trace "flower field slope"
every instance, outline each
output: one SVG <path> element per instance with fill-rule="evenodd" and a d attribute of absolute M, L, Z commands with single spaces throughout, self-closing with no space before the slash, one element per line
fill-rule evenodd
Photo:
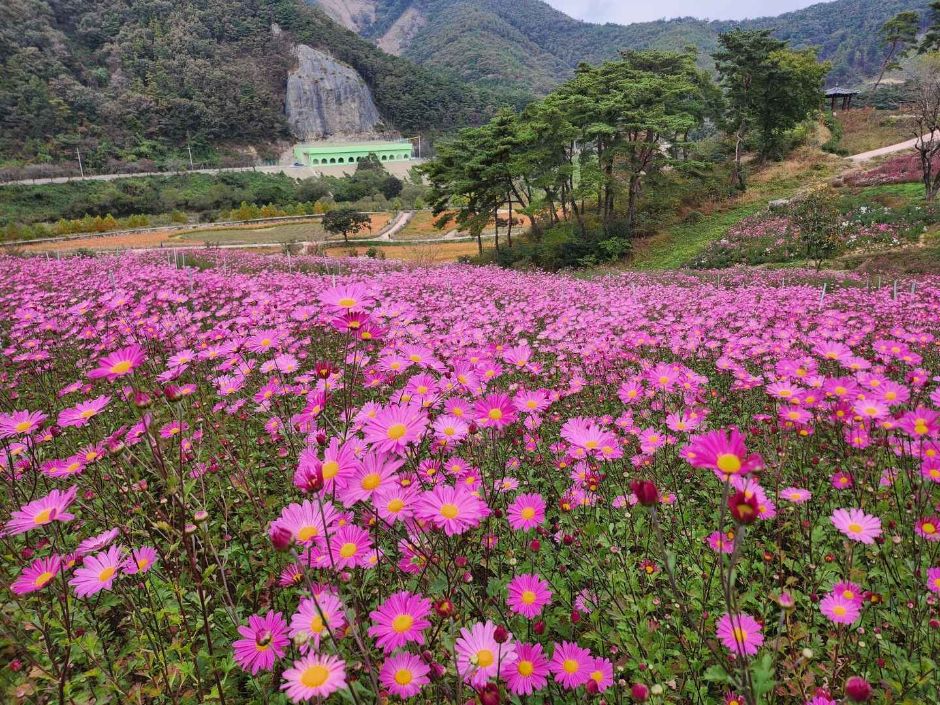
<path fill-rule="evenodd" d="M 660 703 L 722 705 L 936 702 L 940 638 L 940 277 L 911 278 L 896 290 L 871 290 L 857 276 L 796 270 L 629 274 L 589 280 L 458 265 L 425 268 L 394 262 L 205 251 L 179 269 L 158 253 L 117 258 L 0 259 L 0 477 L 2 702 L 121 703 Z"/>

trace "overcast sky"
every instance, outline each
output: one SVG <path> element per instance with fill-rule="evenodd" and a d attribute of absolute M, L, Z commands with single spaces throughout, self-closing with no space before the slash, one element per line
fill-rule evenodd
<path fill-rule="evenodd" d="M 776 15 L 815 4 L 821 0 L 658 0 L 654 2 L 633 0 L 545 0 L 551 5 L 576 18 L 596 23 L 613 22 L 624 24 L 667 18 L 689 16 L 711 19 L 740 19 Z"/>

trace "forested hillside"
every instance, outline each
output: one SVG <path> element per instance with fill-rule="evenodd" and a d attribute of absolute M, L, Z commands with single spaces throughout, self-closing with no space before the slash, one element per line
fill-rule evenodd
<path fill-rule="evenodd" d="M 0 5 L 0 161 L 57 160 L 81 147 L 87 165 L 100 166 L 111 160 L 154 159 L 191 145 L 198 154 L 208 154 L 220 145 L 263 145 L 288 136 L 283 113 L 286 76 L 292 64 L 290 47 L 298 42 L 321 48 L 358 70 L 370 87 L 382 115 L 391 127 L 404 131 L 439 129 L 476 122 L 491 113 L 498 101 L 491 92 L 481 92 L 377 49 L 369 42 L 333 22 L 324 13 L 297 0 L 5 0 Z"/>
<path fill-rule="evenodd" d="M 425 20 L 402 54 L 422 64 L 448 70 L 468 80 L 504 87 L 508 85 L 543 92 L 568 77 L 580 61 L 595 63 L 615 56 L 621 48 L 679 50 L 692 45 L 701 51 L 704 57 L 715 49 L 718 35 L 736 26 L 747 28 L 769 28 L 793 47 L 818 46 L 820 58 L 833 62 L 829 82 L 856 82 L 877 72 L 884 54 L 878 42 L 878 30 L 886 20 L 903 10 L 926 11 L 928 0 L 837 0 L 776 17 L 734 22 L 716 22 L 687 18 L 627 25 L 595 25 L 574 20 L 539 0 L 411 0 L 376 0 L 375 7 L 376 22 L 362 32 L 369 37 L 380 37 L 411 7 Z"/>

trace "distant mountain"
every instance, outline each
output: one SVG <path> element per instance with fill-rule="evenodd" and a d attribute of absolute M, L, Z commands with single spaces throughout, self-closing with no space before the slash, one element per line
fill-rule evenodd
<path fill-rule="evenodd" d="M 569 76 L 580 61 L 595 63 L 613 57 L 622 49 L 681 49 L 693 45 L 706 55 L 715 49 L 718 35 L 734 27 L 768 28 L 795 47 L 818 46 L 821 58 L 833 62 L 829 83 L 855 83 L 878 72 L 883 54 L 878 44 L 878 30 L 887 19 L 904 10 L 926 11 L 929 0 L 836 0 L 775 17 L 733 22 L 685 18 L 625 25 L 585 23 L 571 18 L 540 0 L 308 0 L 321 6 L 328 14 L 389 52 L 402 55 L 422 65 L 442 69 L 465 80 L 488 85 L 543 93 Z"/>
<path fill-rule="evenodd" d="M 107 162 L 158 159 L 184 154 L 191 144 L 199 160 L 219 149 L 267 145 L 292 138 L 285 110 L 288 75 L 297 65 L 296 45 L 307 45 L 354 69 L 365 81 L 385 128 L 408 132 L 443 130 L 483 120 L 505 101 L 492 90 L 466 86 L 452 77 L 386 53 L 301 0 L 6 0 L 0 0 L 0 164 L 73 159 L 77 147 L 92 168 L 106 168 Z"/>

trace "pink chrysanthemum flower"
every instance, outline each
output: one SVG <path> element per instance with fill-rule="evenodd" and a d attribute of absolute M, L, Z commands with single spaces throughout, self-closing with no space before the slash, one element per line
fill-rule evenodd
<path fill-rule="evenodd" d="M 376 639 L 376 644 L 386 652 L 390 653 L 410 642 L 421 645 L 425 644 L 423 631 L 431 625 L 427 617 L 431 610 L 431 601 L 423 596 L 405 591 L 401 591 L 390 596 L 386 601 L 369 615 L 373 623 L 367 633 Z"/>
<path fill-rule="evenodd" d="M 392 405 L 381 409 L 374 418 L 368 420 L 363 429 L 365 439 L 375 451 L 394 453 L 402 453 L 408 445 L 420 441 L 423 436 L 428 423 L 427 415 L 420 407 L 407 405 L 397 406 Z"/>
<path fill-rule="evenodd" d="M 119 574 L 121 566 L 125 559 L 124 549 L 120 546 L 112 546 L 108 551 L 85 557 L 81 567 L 76 569 L 73 578 L 68 582 L 75 590 L 76 597 L 83 598 L 95 594 L 102 590 L 111 590 L 114 581 Z"/>
<path fill-rule="evenodd" d="M 523 494 L 516 497 L 507 509 L 507 519 L 512 529 L 517 530 L 527 530 L 536 528 L 542 524 L 545 518 L 545 502 L 541 495 L 532 493 L 533 494 Z"/>
<path fill-rule="evenodd" d="M 854 583 L 845 581 L 834 584 L 832 588 L 831 593 L 853 602 L 860 606 L 862 605 L 864 598 L 862 589 Z"/>
<path fill-rule="evenodd" d="M 865 544 L 872 544 L 876 538 L 881 535 L 881 522 L 879 518 L 866 514 L 861 509 L 836 509 L 831 516 L 831 521 L 835 528 L 852 540 L 861 542 Z"/>
<path fill-rule="evenodd" d="M 550 666 L 554 679 L 566 689 L 573 689 L 585 684 L 591 677 L 591 668 L 594 663 L 594 659 L 589 650 L 571 642 L 555 643 Z"/>
<path fill-rule="evenodd" d="M 88 373 L 88 377 L 92 379 L 104 378 L 111 383 L 116 379 L 130 374 L 147 359 L 144 351 L 139 345 L 131 345 L 116 351 L 100 359 L 97 368 Z"/>
<path fill-rule="evenodd" d="M 693 437 L 691 443 L 684 448 L 684 456 L 693 467 L 712 469 L 719 478 L 725 479 L 731 476 L 747 474 L 763 467 L 763 460 L 759 454 L 748 454 L 743 435 L 736 428 L 729 431 L 717 430 Z"/>
<path fill-rule="evenodd" d="M 60 571 L 62 564 L 59 556 L 55 555 L 49 557 L 38 559 L 25 568 L 12 584 L 11 589 L 14 594 L 21 595 L 40 590 L 50 583 Z"/>
<path fill-rule="evenodd" d="M 11 519 L 5 524 L 3 532 L 6 535 L 15 535 L 24 533 L 34 528 L 48 524 L 53 521 L 67 522 L 75 518 L 73 514 L 66 511 L 75 498 L 77 491 L 77 486 L 73 486 L 64 492 L 56 489 L 44 497 L 30 502 L 12 513 Z"/>
<path fill-rule="evenodd" d="M 81 541 L 75 551 L 80 555 L 85 555 L 89 553 L 100 551 L 107 547 L 119 534 L 119 529 L 113 528 L 97 535 Z"/>
<path fill-rule="evenodd" d="M 613 664 L 607 658 L 596 658 L 590 668 L 589 676 L 591 680 L 587 683 L 593 691 L 596 687 L 596 692 L 603 693 L 613 684 Z M 594 686 L 590 685 L 593 680 Z"/>
<path fill-rule="evenodd" d="M 296 542 L 305 545 L 313 543 L 322 548 L 326 547 L 325 532 L 332 528 L 338 516 L 331 502 L 323 502 L 322 511 L 319 503 L 306 500 L 301 504 L 293 503 L 284 508 L 278 518 L 272 524 L 272 528 L 283 528 L 289 531 Z"/>
<path fill-rule="evenodd" d="M 820 611 L 831 621 L 838 624 L 851 624 L 858 620 L 860 616 L 860 606 L 853 600 L 847 599 L 840 594 L 830 593 L 823 598 L 820 602 Z"/>
<path fill-rule="evenodd" d="M 285 682 L 281 686 L 293 703 L 300 703 L 315 698 L 325 698 L 340 689 L 346 686 L 345 662 L 333 655 L 311 653 L 293 663 L 292 667 L 283 672 Z"/>
<path fill-rule="evenodd" d="M 272 669 L 276 660 L 284 656 L 289 640 L 287 636 L 287 625 L 282 614 L 269 611 L 266 616 L 250 615 L 247 626 L 243 625 L 238 627 L 239 633 L 243 638 L 232 643 L 235 662 L 245 671 L 255 675 L 261 670 L 268 671 Z"/>
<path fill-rule="evenodd" d="M 796 504 L 803 504 L 811 499 L 812 495 L 807 489 L 792 487 L 788 487 L 781 490 L 778 494 L 781 498 Z"/>
<path fill-rule="evenodd" d="M 314 650 L 319 650 L 320 642 L 331 633 L 338 635 L 345 627 L 347 622 L 342 603 L 337 596 L 329 592 L 322 592 L 311 597 L 303 599 L 300 604 L 298 610 L 291 619 L 289 636 L 293 639 L 302 639 L 306 642 L 312 641 Z M 306 653 L 307 643 L 301 647 L 302 653 Z"/>
<path fill-rule="evenodd" d="M 733 553 L 735 545 L 735 535 L 733 531 L 723 532 L 716 531 L 709 535 L 706 540 L 710 548 L 717 553 L 729 554 Z"/>
<path fill-rule="evenodd" d="M 407 521 L 413 517 L 418 494 L 418 490 L 414 487 L 403 487 L 393 484 L 377 490 L 372 497 L 372 502 L 380 518 L 389 524 L 393 524 L 397 521 Z"/>
<path fill-rule="evenodd" d="M 107 406 L 111 398 L 108 396 L 100 396 L 94 399 L 82 402 L 73 407 L 64 410 L 59 414 L 57 422 L 61 427 L 78 427 L 85 426 L 95 416 L 101 413 Z"/>
<path fill-rule="evenodd" d="M 933 542 L 940 541 L 940 517 L 932 516 L 927 518 L 919 519 L 915 524 L 915 533 L 928 541 Z"/>
<path fill-rule="evenodd" d="M 380 453 L 366 453 L 358 468 L 349 476 L 339 489 L 337 494 L 346 507 L 351 507 L 359 501 L 368 501 L 374 493 L 385 487 L 393 485 L 398 471 L 403 464 L 402 460 Z"/>
<path fill-rule="evenodd" d="M 928 568 L 927 575 L 927 585 L 929 591 L 940 594 L 940 567 Z"/>
<path fill-rule="evenodd" d="M 489 428 L 502 428 L 513 423 L 517 417 L 517 412 L 510 398 L 504 394 L 491 394 L 480 399 L 474 406 L 474 414 L 478 424 L 482 427 Z"/>
<path fill-rule="evenodd" d="M 374 302 L 374 298 L 365 286 L 358 284 L 347 284 L 329 289 L 321 293 L 319 297 L 320 302 L 340 313 L 346 313 L 363 310 Z"/>
<path fill-rule="evenodd" d="M 518 643 L 516 647 L 516 660 L 502 665 L 499 676 L 507 682 L 508 689 L 515 695 L 529 695 L 543 688 L 547 685 L 550 668 L 549 661 L 543 652 L 541 644 Z"/>
<path fill-rule="evenodd" d="M 455 649 L 458 671 L 465 681 L 475 687 L 481 687 L 502 668 L 507 664 L 515 662 L 517 658 L 515 644 L 511 637 L 503 643 L 498 643 L 494 636 L 496 627 L 491 621 L 475 623 L 471 628 L 462 628 L 455 644 Z"/>
<path fill-rule="evenodd" d="M 149 572 L 158 559 L 158 555 L 155 549 L 149 546 L 143 546 L 132 549 L 129 556 L 122 566 L 123 571 L 129 575 L 143 574 Z"/>
<path fill-rule="evenodd" d="M 523 574 L 512 579 L 507 586 L 508 597 L 507 604 L 512 611 L 525 617 L 531 619 L 539 615 L 544 607 L 551 603 L 552 593 L 547 582 L 537 575 L 533 574 Z"/>
<path fill-rule="evenodd" d="M 6 414 L 0 414 L 0 439 L 24 435 L 30 435 L 39 429 L 42 421 L 46 419 L 46 415 L 39 411 L 16 411 Z"/>
<path fill-rule="evenodd" d="M 430 682 L 428 676 L 430 669 L 421 658 L 411 653 L 402 652 L 388 658 L 382 665 L 379 676 L 379 682 L 393 694 L 403 699 L 411 698 L 419 692 L 423 686 Z"/>
<path fill-rule="evenodd" d="M 716 629 L 717 636 L 724 646 L 733 653 L 740 655 L 752 655 L 756 653 L 764 641 L 761 625 L 751 616 L 745 612 L 736 614 L 725 614 L 718 621 Z"/>
<path fill-rule="evenodd" d="M 430 522 L 435 526 L 444 530 L 447 536 L 459 535 L 478 525 L 480 521 L 488 515 L 489 511 L 486 504 L 477 496 L 461 486 L 441 485 L 422 494 L 416 508 L 416 513 L 419 518 Z"/>
<path fill-rule="evenodd" d="M 372 539 L 368 531 L 354 524 L 347 524 L 331 533 L 329 539 L 329 551 L 332 565 L 338 570 L 357 567 L 363 567 L 369 565 L 369 557 L 373 550 Z"/>

